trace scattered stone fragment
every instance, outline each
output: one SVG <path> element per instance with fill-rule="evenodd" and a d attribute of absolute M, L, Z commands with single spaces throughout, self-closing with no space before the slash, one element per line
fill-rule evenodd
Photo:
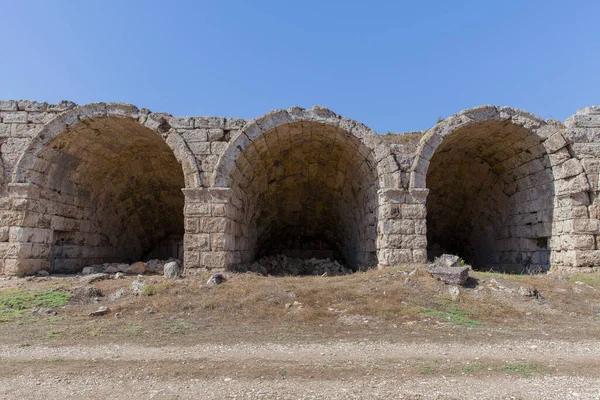
<path fill-rule="evenodd" d="M 101 291 L 97 288 L 93 286 L 85 286 L 81 287 L 77 287 L 72 290 L 72 296 L 69 303 L 78 304 L 88 304 L 99 301 L 99 299 L 102 295 Z"/>
<path fill-rule="evenodd" d="M 143 294 L 143 291 L 146 285 L 145 281 L 138 278 L 131 283 L 130 288 L 134 295 L 138 295 L 138 296 Z"/>
<path fill-rule="evenodd" d="M 103 270 L 103 272 L 110 274 L 120 273 L 121 270 L 120 267 L 119 267 L 115 265 L 110 265 Z"/>
<path fill-rule="evenodd" d="M 114 279 L 120 279 L 124 278 L 124 274 L 122 272 L 118 272 L 114 275 Z"/>
<path fill-rule="evenodd" d="M 88 284 L 103 280 L 109 279 L 111 275 L 104 273 L 95 273 L 97 274 L 93 274 L 86 276 L 82 277 L 82 280 Z"/>
<path fill-rule="evenodd" d="M 259 273 L 263 275 L 285 276 L 286 275 L 306 275 L 335 276 L 344 275 L 354 273 L 351 269 L 345 267 L 336 260 L 332 261 L 329 259 L 301 259 L 288 257 L 282 254 L 272 256 L 267 256 L 249 265 L 242 266 L 241 270 Z"/>
<path fill-rule="evenodd" d="M 142 274 L 142 275 L 149 271 L 145 263 L 138 261 L 138 262 L 131 264 L 124 272 L 127 274 L 134 274 L 138 275 Z"/>
<path fill-rule="evenodd" d="M 219 273 L 215 274 L 213 274 L 206 283 L 207 286 L 216 286 L 221 284 L 225 282 L 227 279 L 223 274 Z"/>
<path fill-rule="evenodd" d="M 538 299 L 544 299 L 540 292 L 535 288 L 533 287 L 520 287 L 518 291 L 518 292 L 521 296 L 530 297 Z"/>
<path fill-rule="evenodd" d="M 126 297 L 127 293 L 127 292 L 124 288 L 120 288 L 115 292 L 109 295 L 108 297 L 110 301 L 115 301 L 123 298 Z"/>
<path fill-rule="evenodd" d="M 164 265 L 164 277 L 167 279 L 177 279 L 181 274 L 181 268 L 178 262 L 174 261 L 170 262 L 169 262 Z"/>
<path fill-rule="evenodd" d="M 33 308 L 32 310 L 32 314 L 34 314 L 42 316 L 51 316 L 59 314 L 55 308 Z"/>
<path fill-rule="evenodd" d="M 146 306 L 144 309 L 144 312 L 148 314 L 152 314 L 156 313 L 156 309 L 150 306 Z"/>
<path fill-rule="evenodd" d="M 459 257 L 455 255 L 448 254 L 444 254 L 434 259 L 434 264 L 438 267 L 443 267 L 447 268 L 460 267 L 460 257 Z"/>
<path fill-rule="evenodd" d="M 454 286 L 454 285 L 449 287 L 449 293 L 453 301 L 457 299 L 460 294 L 460 291 L 458 286 Z"/>
<path fill-rule="evenodd" d="M 500 283 L 494 278 L 492 278 L 487 285 L 492 291 L 502 291 L 512 293 L 514 293 L 514 289 L 509 288 L 505 286 Z"/>
<path fill-rule="evenodd" d="M 110 310 L 109 308 L 105 306 L 101 306 L 95 311 L 90 312 L 88 315 L 91 316 L 102 316 L 108 314 L 108 313 Z"/>
<path fill-rule="evenodd" d="M 51 274 L 48 271 L 44 270 L 40 270 L 36 272 L 36 276 L 41 277 L 47 277 Z"/>
<path fill-rule="evenodd" d="M 303 304 L 297 301 L 292 302 L 294 303 L 286 303 L 285 306 L 286 311 L 291 312 L 297 312 L 302 310 L 303 308 Z"/>

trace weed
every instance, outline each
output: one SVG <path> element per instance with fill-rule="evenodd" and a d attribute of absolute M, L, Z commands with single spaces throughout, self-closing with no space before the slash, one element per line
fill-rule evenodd
<path fill-rule="evenodd" d="M 47 331 L 43 336 L 44 339 L 50 340 L 58 338 L 61 334 L 61 332 L 55 331 Z"/>
<path fill-rule="evenodd" d="M 422 314 L 431 317 L 435 317 L 448 320 L 451 324 L 470 327 L 476 327 L 481 325 L 481 322 L 472 319 L 468 317 L 464 311 L 460 310 L 454 306 L 449 306 L 446 311 L 442 311 L 429 308 L 421 307 L 417 307 L 407 310 L 410 312 L 414 312 Z"/>
<path fill-rule="evenodd" d="M 569 276 L 568 282 L 573 283 L 577 282 L 581 282 L 591 286 L 600 287 L 600 274 L 596 273 L 588 273 L 584 274 L 577 274 L 570 277 Z"/>
<path fill-rule="evenodd" d="M 533 363 L 517 364 L 507 363 L 499 368 L 499 371 L 511 372 L 515 372 L 519 373 L 523 377 L 528 377 L 532 375 L 532 373 L 539 372 L 544 372 L 548 369 L 539 364 Z"/>
<path fill-rule="evenodd" d="M 189 330 L 191 329 L 195 329 L 197 326 L 194 324 L 184 321 L 174 321 L 170 322 L 167 322 L 165 325 L 166 330 L 168 334 L 175 334 L 179 335 L 184 334 Z"/>
<path fill-rule="evenodd" d="M 0 322 L 5 322 L 13 320 L 23 316 L 26 311 L 34 307 L 62 307 L 67 303 L 71 296 L 69 293 L 58 291 L 37 291 L 27 292 L 19 290 L 11 290 L 3 293 L 0 297 Z"/>
<path fill-rule="evenodd" d="M 133 335 L 137 335 L 142 331 L 143 327 L 139 325 L 130 325 L 122 328 L 121 329 L 122 332 L 128 334 Z"/>
<path fill-rule="evenodd" d="M 153 296 L 166 293 L 167 292 L 172 288 L 173 284 L 171 281 L 167 281 L 162 283 L 156 284 L 149 284 L 143 287 L 142 292 L 143 295 L 149 296 Z"/>
<path fill-rule="evenodd" d="M 436 371 L 433 367 L 429 366 L 424 366 L 419 373 L 423 375 L 432 375 L 436 373 Z"/>
<path fill-rule="evenodd" d="M 281 370 L 278 370 L 278 375 L 284 378 L 288 375 L 288 371 L 283 369 L 279 369 Z"/>

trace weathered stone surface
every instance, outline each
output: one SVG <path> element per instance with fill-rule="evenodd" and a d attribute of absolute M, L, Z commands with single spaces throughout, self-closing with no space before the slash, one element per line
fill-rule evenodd
<path fill-rule="evenodd" d="M 181 268 L 179 263 L 175 261 L 171 261 L 173 262 L 169 262 L 164 265 L 164 277 L 167 279 L 177 279 L 181 274 Z"/>
<path fill-rule="evenodd" d="M 90 316 L 102 316 L 107 314 L 111 311 L 110 310 L 109 308 L 105 306 L 102 306 L 97 309 L 98 310 L 93 311 L 88 314 Z"/>
<path fill-rule="evenodd" d="M 143 294 L 144 288 L 147 286 L 146 281 L 143 280 L 138 278 L 131 283 L 130 288 L 133 294 L 139 296 Z"/>
<path fill-rule="evenodd" d="M 218 273 L 217 274 L 213 274 L 206 283 L 207 286 L 217 286 L 227 281 L 227 279 L 224 274 Z"/>
<path fill-rule="evenodd" d="M 467 281 L 469 277 L 469 266 L 461 267 L 443 267 L 432 264 L 428 266 L 427 271 L 431 274 L 436 278 L 447 284 L 452 285 L 464 285 Z"/>
<path fill-rule="evenodd" d="M 148 268 L 144 262 L 139 261 L 127 267 L 124 272 L 127 274 L 133 274 L 135 275 L 144 274 L 148 272 Z"/>

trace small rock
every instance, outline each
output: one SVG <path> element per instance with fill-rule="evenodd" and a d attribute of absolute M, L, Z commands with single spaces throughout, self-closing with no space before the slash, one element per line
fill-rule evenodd
<path fill-rule="evenodd" d="M 167 279 L 177 279 L 181 274 L 181 268 L 178 262 L 174 261 L 173 262 L 169 262 L 164 265 L 164 277 Z"/>
<path fill-rule="evenodd" d="M 110 301 L 115 301 L 120 299 L 126 297 L 127 293 L 125 289 L 123 287 L 115 292 L 109 295 L 108 297 Z"/>
<path fill-rule="evenodd" d="M 455 255 L 448 254 L 444 254 L 434 259 L 434 264 L 438 267 L 452 268 L 456 267 L 460 267 L 460 257 L 459 257 Z"/>
<path fill-rule="evenodd" d="M 72 290 L 72 296 L 69 303 L 78 304 L 89 304 L 99 300 L 99 297 L 102 295 L 99 289 L 93 286 L 85 286 L 81 287 L 77 287 Z"/>
<path fill-rule="evenodd" d="M 297 301 L 292 302 L 294 303 L 286 303 L 285 306 L 286 311 L 290 312 L 294 312 L 301 311 L 303 308 L 303 304 Z"/>
<path fill-rule="evenodd" d="M 136 274 L 136 275 L 140 274 L 144 274 L 149 271 L 148 270 L 146 264 L 140 261 L 133 264 L 132 263 L 129 267 L 128 266 L 124 272 L 127 274 Z"/>
<path fill-rule="evenodd" d="M 122 272 L 118 272 L 114 275 L 114 279 L 120 279 L 124 278 L 124 274 Z"/>
<path fill-rule="evenodd" d="M 133 294 L 138 295 L 138 296 L 143 294 L 143 291 L 146 285 L 146 282 L 138 278 L 131 283 L 130 287 Z"/>
<path fill-rule="evenodd" d="M 98 271 L 95 266 L 88 266 L 83 268 L 81 273 L 85 276 L 97 273 Z"/>
<path fill-rule="evenodd" d="M 101 307 L 100 307 L 95 311 L 90 312 L 88 315 L 91 316 L 101 316 L 105 315 L 110 311 L 108 307 L 104 306 L 103 306 Z"/>
<path fill-rule="evenodd" d="M 97 273 L 82 277 L 82 280 L 87 283 L 93 283 L 101 280 L 105 280 L 110 278 L 110 275 L 105 273 Z"/>
<path fill-rule="evenodd" d="M 41 277 L 47 277 L 51 274 L 48 271 L 44 270 L 40 270 L 36 272 L 36 276 Z"/>
<path fill-rule="evenodd" d="M 434 264 L 430 264 L 427 269 L 428 272 L 436 278 L 447 284 L 454 285 L 464 285 L 469 277 L 469 266 L 459 267 L 439 267 Z"/>
<path fill-rule="evenodd" d="M 216 286 L 221 284 L 225 282 L 227 279 L 223 274 L 219 273 L 215 274 L 213 274 L 206 283 L 207 286 Z"/>
<path fill-rule="evenodd" d="M 520 287 L 518 291 L 519 294 L 526 297 L 532 297 L 538 299 L 544 299 L 540 292 L 535 288 L 533 287 Z"/>
<path fill-rule="evenodd" d="M 46 316 L 57 315 L 58 313 L 56 309 L 54 308 L 33 308 L 32 310 L 32 314 L 34 314 L 42 316 Z"/>
<path fill-rule="evenodd" d="M 460 290 L 459 290 L 458 286 L 450 286 L 449 289 L 449 293 L 453 301 L 457 299 L 460 294 Z"/>
<path fill-rule="evenodd" d="M 144 308 L 144 312 L 146 312 L 148 314 L 152 314 L 156 313 L 156 309 L 152 308 L 154 307 L 148 306 Z"/>
<path fill-rule="evenodd" d="M 103 272 L 110 274 L 120 273 L 121 269 L 117 266 L 113 265 L 111 265 L 105 268 Z"/>

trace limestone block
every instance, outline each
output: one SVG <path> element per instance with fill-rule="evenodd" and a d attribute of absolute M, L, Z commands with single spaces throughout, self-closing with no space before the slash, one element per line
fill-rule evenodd
<path fill-rule="evenodd" d="M 569 126 L 585 128 L 588 127 L 600 127 L 600 114 L 585 114 L 576 114 L 569 118 Z"/>
<path fill-rule="evenodd" d="M 413 255 L 413 262 L 418 263 L 426 263 L 427 259 L 427 250 L 425 249 L 413 249 L 412 253 Z"/>
<path fill-rule="evenodd" d="M 211 142 L 211 154 L 220 155 L 221 155 L 226 152 L 225 151 L 229 145 L 228 142 Z"/>
<path fill-rule="evenodd" d="M 584 171 L 583 170 L 582 166 L 578 159 L 572 158 L 554 167 L 554 177 L 556 180 L 569 178 L 577 175 Z"/>
<path fill-rule="evenodd" d="M 382 266 L 394 266 L 394 265 L 410 263 L 413 261 L 412 250 L 408 249 L 382 249 L 377 252 L 378 256 L 379 264 Z"/>
<path fill-rule="evenodd" d="M 381 220 L 378 222 L 377 229 L 378 234 L 382 235 L 405 234 L 410 234 L 414 233 L 414 221 L 410 220 L 387 219 L 385 220 Z"/>
<path fill-rule="evenodd" d="M 188 142 L 188 146 L 194 155 L 196 155 L 200 160 L 202 159 L 198 156 L 206 155 L 210 155 L 211 153 L 211 143 L 209 142 Z"/>
<path fill-rule="evenodd" d="M 16 101 L 0 101 L 0 111 L 16 111 L 18 110 Z"/>
<path fill-rule="evenodd" d="M 549 154 L 553 153 L 566 146 L 566 142 L 563 136 L 560 132 L 557 132 L 552 135 L 544 142 L 544 146 Z"/>
<path fill-rule="evenodd" d="M 47 111 L 52 113 L 63 112 L 72 109 L 77 106 L 76 103 L 69 101 L 63 100 L 56 104 L 48 104 L 47 107 Z"/>
<path fill-rule="evenodd" d="M 223 129 L 225 125 L 225 118 L 221 117 L 193 117 L 194 121 L 194 126 L 197 128 L 206 128 L 204 129 L 216 128 Z"/>
<path fill-rule="evenodd" d="M 10 123 L 15 124 L 26 124 L 28 121 L 28 113 L 23 111 L 7 112 L 2 111 L 4 112 L 0 112 L 0 118 L 2 118 L 2 122 L 6 124 Z"/>
<path fill-rule="evenodd" d="M 235 244 L 236 243 L 234 235 L 223 233 L 210 233 L 211 247 L 212 251 L 232 251 L 236 249 Z"/>
<path fill-rule="evenodd" d="M 191 117 L 172 117 L 169 122 L 172 128 L 181 129 L 193 129 L 194 127 L 194 119 Z"/>
<path fill-rule="evenodd" d="M 11 227 L 9 230 L 9 242 L 24 242 L 43 243 L 47 243 L 47 244 L 52 242 L 52 230 L 48 229 L 37 228 L 23 227 Z"/>
<path fill-rule="evenodd" d="M 212 216 L 211 208 L 213 206 L 209 203 L 187 202 L 184 207 L 184 216 Z"/>
<path fill-rule="evenodd" d="M 560 179 L 555 181 L 555 194 L 558 195 L 568 194 L 582 192 L 586 192 L 590 190 L 590 187 L 586 176 L 583 173 L 569 178 L 564 179 Z"/>
<path fill-rule="evenodd" d="M 202 252 L 200 255 L 200 267 L 206 269 L 210 271 L 215 271 L 219 270 L 224 271 L 228 269 L 234 257 L 234 255 L 230 252 L 222 251 L 220 252 L 212 251 L 210 252 Z"/>

